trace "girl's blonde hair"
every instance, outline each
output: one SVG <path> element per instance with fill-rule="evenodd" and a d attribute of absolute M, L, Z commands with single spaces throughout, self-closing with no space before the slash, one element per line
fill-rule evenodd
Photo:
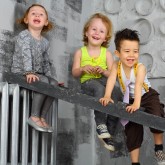
<path fill-rule="evenodd" d="M 92 22 L 93 19 L 97 18 L 102 20 L 102 21 L 105 25 L 107 29 L 107 32 L 106 41 L 102 43 L 102 46 L 107 48 L 109 45 L 108 45 L 112 36 L 112 23 L 110 19 L 106 16 L 100 13 L 95 13 L 95 14 L 91 16 L 87 22 L 85 23 L 83 31 L 83 41 L 85 46 L 87 46 L 88 42 L 88 37 L 87 39 L 86 32 L 87 32 L 91 22 Z"/>
<path fill-rule="evenodd" d="M 29 12 L 32 7 L 37 6 L 38 6 L 44 9 L 47 16 L 47 20 L 48 18 L 48 14 L 44 6 L 43 6 L 39 4 L 34 4 L 30 6 L 26 11 L 23 17 L 17 20 L 17 24 L 18 23 L 22 25 L 26 28 L 28 28 L 28 24 L 26 24 L 24 20 L 26 19 Z M 48 25 L 43 27 L 42 32 L 46 32 L 50 30 L 54 27 L 52 22 L 48 20 Z"/>

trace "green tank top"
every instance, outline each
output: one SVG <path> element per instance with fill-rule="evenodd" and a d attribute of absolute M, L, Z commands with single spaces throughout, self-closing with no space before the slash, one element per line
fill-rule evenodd
<path fill-rule="evenodd" d="M 107 50 L 105 47 L 101 47 L 101 51 L 99 57 L 95 58 L 94 57 L 90 57 L 90 55 L 88 53 L 86 46 L 85 46 L 81 48 L 82 53 L 81 60 L 81 67 L 86 66 L 84 65 L 99 66 L 104 69 L 107 69 L 106 56 L 106 50 Z M 80 79 L 80 82 L 83 83 L 88 80 L 91 79 L 101 78 L 103 76 L 100 74 L 89 74 L 85 73 L 84 75 L 83 73 Z"/>

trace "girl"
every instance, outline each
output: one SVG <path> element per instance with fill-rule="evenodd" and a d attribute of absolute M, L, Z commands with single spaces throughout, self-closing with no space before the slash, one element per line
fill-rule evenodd
<path fill-rule="evenodd" d="M 48 83 L 52 85 L 58 85 L 57 81 L 52 78 L 50 66 L 49 55 L 49 43 L 47 39 L 42 36 L 42 33 L 46 32 L 52 29 L 53 27 L 52 23 L 48 19 L 48 14 L 45 8 L 41 5 L 37 4 L 34 4 L 28 8 L 24 15 L 18 22 L 26 27 L 26 29 L 19 33 L 16 39 L 15 47 L 15 51 L 13 57 L 12 72 L 25 76 L 27 83 L 31 83 L 37 81 Z M 51 106 L 54 99 L 51 97 L 35 92 L 34 93 L 32 103 L 31 111 L 31 115 L 28 121 L 29 125 L 35 128 L 36 130 L 46 132 L 53 132 L 53 129 L 48 124 L 45 119 L 47 113 Z"/>
<path fill-rule="evenodd" d="M 104 94 L 106 82 L 107 77 L 109 76 L 113 61 L 112 54 L 107 49 L 110 40 L 112 36 L 112 24 L 109 18 L 104 15 L 100 13 L 95 13 L 97 14 L 92 15 L 90 19 L 85 24 L 83 32 L 83 36 L 84 46 L 77 50 L 75 54 L 74 59 L 72 70 L 73 77 L 80 77 L 81 87 L 84 93 L 91 95 L 98 98 L 103 96 Z M 105 114 L 98 111 L 94 111 L 96 124 L 97 128 L 96 129 L 98 136 L 104 143 L 104 146 L 111 151 L 115 150 L 112 138 L 112 133 L 113 135 L 116 123 L 116 118 L 114 121 L 114 117 Z"/>

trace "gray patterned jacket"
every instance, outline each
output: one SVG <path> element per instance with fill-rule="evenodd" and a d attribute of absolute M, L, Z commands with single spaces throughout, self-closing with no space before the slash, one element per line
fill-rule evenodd
<path fill-rule="evenodd" d="M 15 46 L 15 51 L 13 57 L 13 61 L 11 71 L 12 69 L 12 72 L 21 74 L 25 74 L 29 72 L 42 74 L 47 76 L 51 77 L 51 73 L 49 55 L 49 41 L 45 38 L 43 36 L 41 40 L 38 40 L 33 37 L 32 36 L 28 30 L 23 30 L 25 31 L 20 32 L 18 36 L 16 37 Z"/>

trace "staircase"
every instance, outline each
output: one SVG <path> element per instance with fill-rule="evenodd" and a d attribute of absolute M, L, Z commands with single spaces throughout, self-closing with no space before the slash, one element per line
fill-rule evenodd
<path fill-rule="evenodd" d="M 73 89 L 69 89 L 64 87 L 54 87 L 50 85 L 43 83 L 39 82 L 35 82 L 31 84 L 27 84 L 25 80 L 21 77 L 12 73 L 7 73 L 7 72 L 3 74 L 3 78 L 4 82 L 0 83 L 1 102 L 0 121 L 0 125 L 1 129 L 0 134 L 0 165 L 40 165 L 57 165 L 56 154 L 57 131 L 58 109 L 58 99 L 59 99 L 75 104 L 85 107 L 90 110 L 93 109 L 118 117 L 132 121 L 150 127 L 159 129 L 165 131 L 165 119 L 149 114 L 145 113 L 143 108 L 141 108 L 133 114 L 128 113 L 125 111 L 126 103 L 119 102 L 116 104 L 111 104 L 105 107 L 104 107 L 94 98 L 77 92 Z M 49 121 L 52 125 L 54 131 L 52 134 L 48 133 L 41 133 L 35 130 L 28 126 L 27 121 L 30 111 L 31 95 L 31 91 L 35 91 L 51 96 L 55 98 L 52 109 L 53 109 L 51 114 L 49 114 Z"/>

